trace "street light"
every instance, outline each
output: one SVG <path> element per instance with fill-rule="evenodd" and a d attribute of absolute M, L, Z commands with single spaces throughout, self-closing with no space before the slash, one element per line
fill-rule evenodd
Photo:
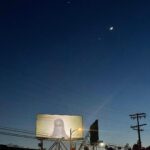
<path fill-rule="evenodd" d="M 99 143 L 99 145 L 102 149 L 103 148 L 105 147 L 105 143 L 103 141 Z"/>
<path fill-rule="evenodd" d="M 73 129 L 75 130 L 70 129 L 70 150 L 72 149 L 72 134 L 77 131 L 82 131 L 82 128 L 77 128 L 79 129 Z"/>

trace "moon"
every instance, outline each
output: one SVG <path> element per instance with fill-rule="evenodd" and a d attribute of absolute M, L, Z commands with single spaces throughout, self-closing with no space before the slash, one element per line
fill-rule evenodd
<path fill-rule="evenodd" d="M 109 31 L 113 31 L 114 29 L 114 27 L 112 25 L 110 28 L 109 26 Z"/>

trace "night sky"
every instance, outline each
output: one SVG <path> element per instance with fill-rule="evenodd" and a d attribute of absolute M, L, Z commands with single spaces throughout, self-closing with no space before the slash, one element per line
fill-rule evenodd
<path fill-rule="evenodd" d="M 144 127 L 145 131 L 142 134 L 143 145 L 148 146 L 150 137 L 150 40 L 150 1 L 146 0 L 49 0 L 45 1 L 35 0 L 1 0 L 0 3 L 0 103 L 0 126 L 3 126 L 34 131 L 35 129 L 36 114 L 40 113 L 53 114 L 78 115 L 82 115 L 84 119 L 84 126 L 88 129 L 91 123 L 97 119 L 99 120 L 100 136 L 100 140 L 110 143 L 126 145 L 124 144 L 128 143 L 132 145 L 137 142 L 137 133 L 130 128 L 131 125 L 135 125 L 136 121 L 130 119 L 129 114 L 145 112 L 147 115 L 146 119 L 141 119 L 139 123 L 147 123 L 148 125 Z M 31 147 L 36 147 L 36 142 L 13 137 L 0 135 L 1 144 L 10 143 Z"/>

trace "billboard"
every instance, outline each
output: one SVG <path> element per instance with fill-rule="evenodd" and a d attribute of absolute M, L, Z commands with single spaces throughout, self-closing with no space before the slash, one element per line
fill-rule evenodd
<path fill-rule="evenodd" d="M 99 132 L 98 124 L 98 120 L 94 120 L 96 121 L 90 126 L 90 144 L 93 145 L 97 144 L 99 140 L 99 134 L 98 130 Z"/>
<path fill-rule="evenodd" d="M 64 138 L 65 140 L 69 140 L 71 135 L 71 139 L 83 139 L 83 121 L 82 116 L 78 116 L 60 115 L 53 115 L 43 114 L 39 114 L 37 115 L 36 126 L 36 137 L 38 138 L 55 139 Z"/>

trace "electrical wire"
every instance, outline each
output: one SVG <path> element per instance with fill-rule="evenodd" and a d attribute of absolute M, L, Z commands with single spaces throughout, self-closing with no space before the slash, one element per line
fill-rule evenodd
<path fill-rule="evenodd" d="M 21 134 L 12 133 L 8 132 L 4 132 L 0 131 L 0 134 L 4 135 L 13 136 L 19 137 L 28 138 L 36 139 L 36 137 L 32 136 L 25 135 Z"/>
<path fill-rule="evenodd" d="M 18 129 L 7 127 L 0 126 L 0 130 L 5 130 L 9 131 L 18 132 L 22 133 L 29 134 L 33 135 L 34 133 L 34 132 L 20 129 Z"/>
<path fill-rule="evenodd" d="M 23 136 L 28 137 L 30 138 L 31 137 L 34 138 L 32 137 L 37 138 L 34 136 L 35 134 L 36 133 L 31 131 L 19 129 L 8 127 L 0 126 L 0 134 L 10 135 L 15 136 L 15 135 L 21 137 L 25 137 Z M 36 135 L 39 137 L 46 137 L 49 135 L 41 133 L 40 132 Z M 4 132 L 7 131 L 9 132 Z"/>

